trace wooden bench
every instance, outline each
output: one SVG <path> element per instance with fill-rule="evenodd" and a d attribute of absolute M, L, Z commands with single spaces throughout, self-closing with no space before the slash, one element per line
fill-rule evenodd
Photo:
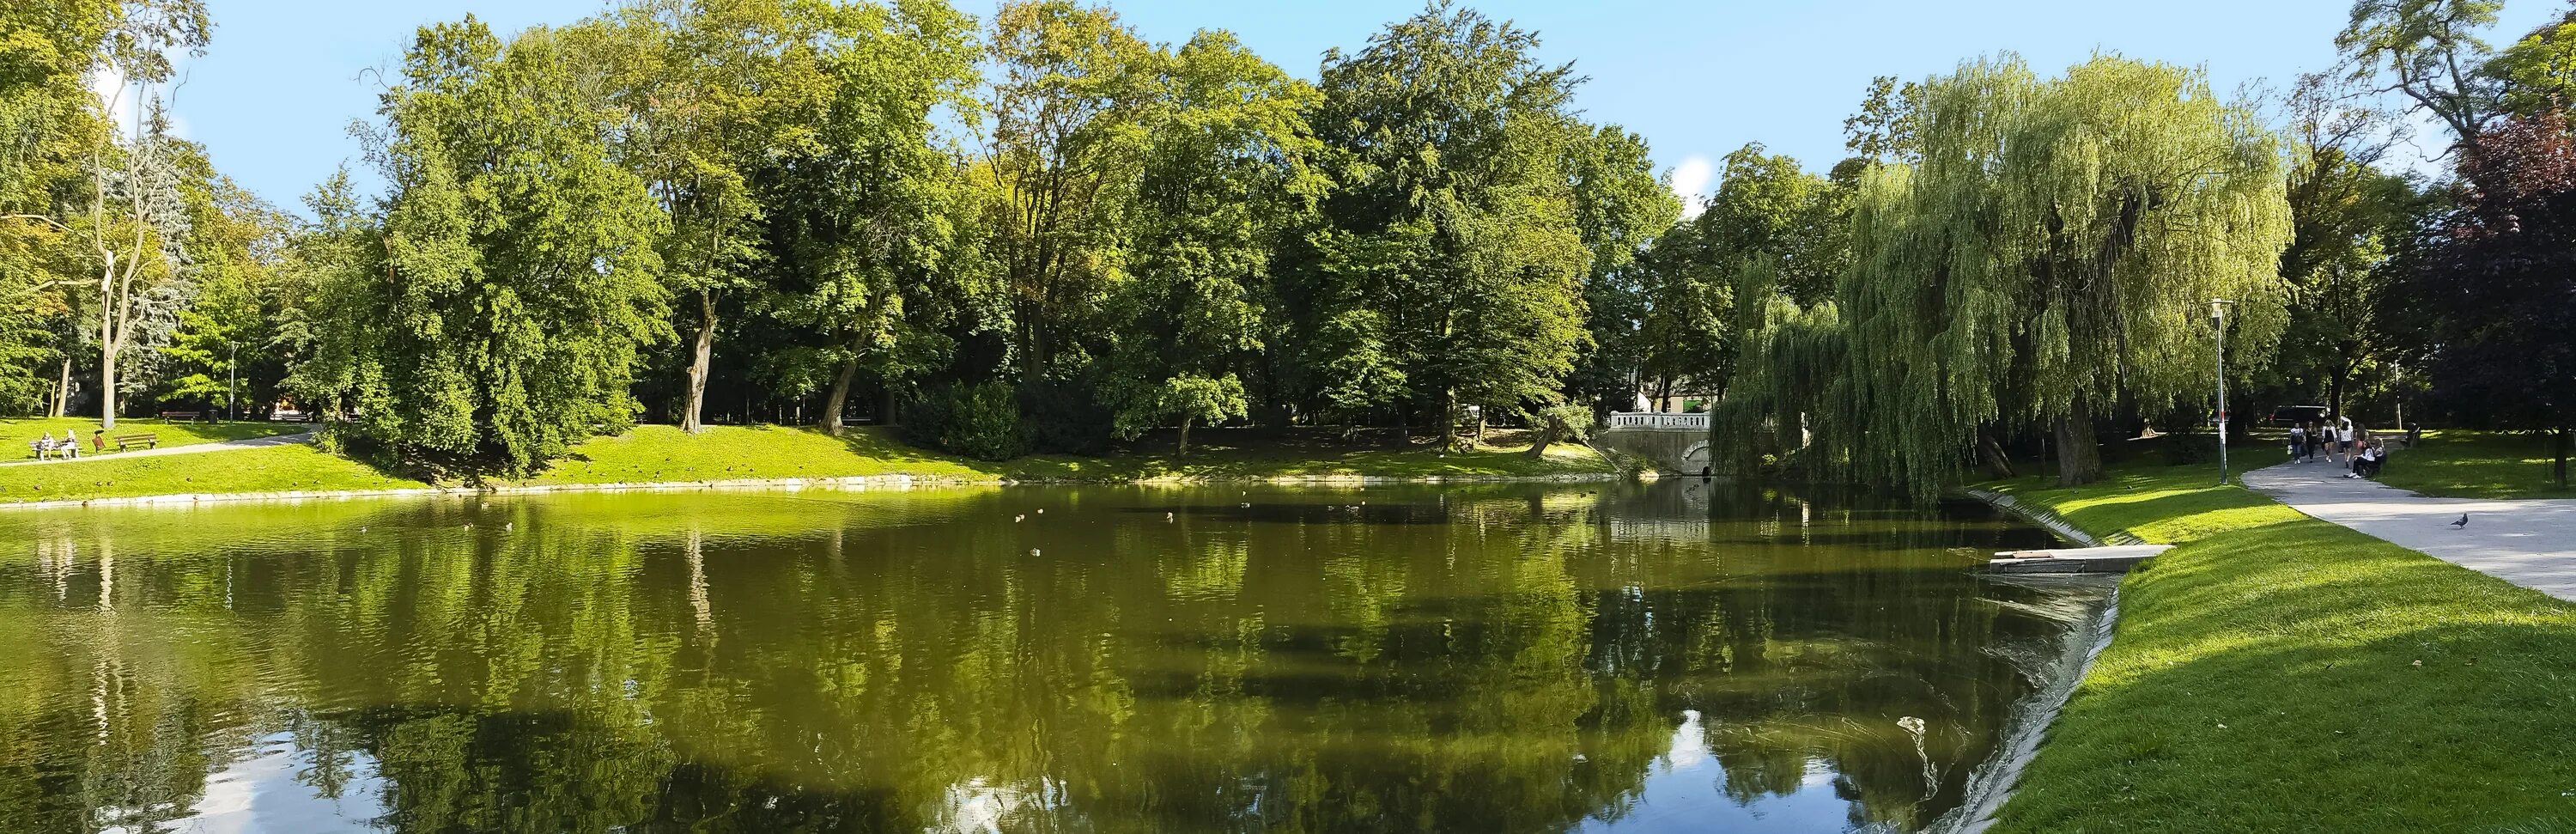
<path fill-rule="evenodd" d="M 146 448 L 157 448 L 157 433 L 139 433 L 138 434 L 118 435 L 113 438 L 118 451 L 124 451 L 133 446 L 142 446 Z"/>
<path fill-rule="evenodd" d="M 192 421 L 200 419 L 202 412 L 194 411 L 160 411 L 157 416 L 166 421 Z"/>

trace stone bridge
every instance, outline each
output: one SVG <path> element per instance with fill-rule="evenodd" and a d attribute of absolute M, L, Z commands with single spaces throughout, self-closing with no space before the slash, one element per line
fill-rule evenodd
<path fill-rule="evenodd" d="M 1595 439 L 1601 447 L 1635 458 L 1663 472 L 1694 475 L 1712 471 L 1710 414 L 1703 412 L 1613 412 Z"/>

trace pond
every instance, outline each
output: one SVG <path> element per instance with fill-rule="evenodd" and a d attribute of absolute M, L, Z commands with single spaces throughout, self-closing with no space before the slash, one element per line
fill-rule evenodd
<path fill-rule="evenodd" d="M 1647 484 L 1532 484 L 1346 489 L 1267 487 L 1006 487 L 861 491 L 629 493 L 0 512 L 0 832 L 1174 831 L 1745 832 L 1914 831 L 1951 809 L 2093 594 L 1993 583 L 1974 571 L 1990 551 L 2051 541 L 1972 502 L 1920 509 L 1853 496 L 1688 481 Z"/>

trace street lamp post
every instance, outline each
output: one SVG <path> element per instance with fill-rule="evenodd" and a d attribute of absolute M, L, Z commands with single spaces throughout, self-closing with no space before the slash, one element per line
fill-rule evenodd
<path fill-rule="evenodd" d="M 2217 432 L 2218 454 L 2220 466 L 2219 485 L 2225 485 L 2228 479 L 2227 436 L 2229 417 L 2225 382 L 2224 339 L 2226 307 L 2234 302 L 2226 299 L 2214 298 L 2209 301 L 2216 342 L 2217 400 Z"/>
<path fill-rule="evenodd" d="M 225 418 L 228 422 L 237 420 L 236 394 L 238 377 L 237 370 L 237 344 L 228 345 L 228 379 Z"/>

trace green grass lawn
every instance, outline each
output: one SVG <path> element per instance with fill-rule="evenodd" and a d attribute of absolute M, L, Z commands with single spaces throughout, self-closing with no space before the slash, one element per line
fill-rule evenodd
<path fill-rule="evenodd" d="M 2116 468 L 2106 482 L 2061 490 L 2034 479 L 1995 485 L 2099 533 L 2122 530 L 2178 545 L 2124 580 L 2118 632 L 2061 716 L 2001 817 L 1998 832 L 2576 832 L 2576 659 L 2576 606 L 2311 518 L 2240 488 L 2213 486 L 2210 467 L 2143 464 Z"/>
<path fill-rule="evenodd" d="M 249 449 L 209 451 L 205 453 L 117 459 L 114 455 L 58 464 L 0 467 L 0 503 L 199 493 L 247 493 L 304 490 L 358 490 L 421 487 L 419 482 L 384 474 L 366 465 L 304 444 Z"/>
<path fill-rule="evenodd" d="M 500 484 L 551 485 L 843 477 L 896 474 L 955 480 L 1033 480 L 1107 482 L 1196 479 L 1222 480 L 1321 475 L 1430 476 L 1526 476 L 1609 472 L 1610 464 L 1581 444 L 1560 444 L 1541 459 L 1529 459 L 1511 446 L 1446 455 L 1429 447 L 1357 448 L 1316 438 L 1251 437 L 1202 430 L 1210 441 L 1183 455 L 1164 450 L 1127 450 L 1096 457 L 1047 455 L 996 463 L 964 459 L 907 445 L 882 428 L 855 428 L 839 438 L 808 428 L 718 426 L 692 437 L 671 426 L 639 426 L 621 436 L 593 438 L 541 473 Z M 0 468 L 0 503 L 171 494 L 408 488 L 424 485 L 327 451 L 297 446 L 119 460 L 113 454 L 89 461 Z M 177 428 L 157 428 L 167 443 L 182 435 Z M 207 442 L 220 436 L 190 433 L 184 442 Z"/>
<path fill-rule="evenodd" d="M 1003 477 L 996 465 L 973 462 L 909 446 L 879 428 L 854 428 L 841 438 L 808 428 L 715 426 L 694 437 L 671 425 L 637 426 L 623 435 L 595 438 L 577 446 L 570 455 L 521 484 L 571 484 L 841 477 L 902 473 L 920 476 L 981 480 Z"/>
<path fill-rule="evenodd" d="M 1539 460 L 1523 456 L 1524 445 L 1445 454 L 1429 447 L 1361 448 L 1313 437 L 1239 436 L 1223 431 L 1200 431 L 1201 442 L 1185 455 L 1162 448 L 1122 450 L 1099 456 L 1041 455 L 1000 462 L 975 461 L 909 446 L 881 427 L 858 427 L 838 438 L 809 428 L 716 426 L 693 438 L 670 426 L 640 426 L 621 436 L 596 438 L 577 447 L 572 455 L 523 483 L 560 484 L 863 476 L 900 473 L 936 478 L 1116 482 L 1165 479 L 1253 479 L 1292 476 L 1366 475 L 1404 477 L 1443 476 L 1525 476 L 1607 472 L 1611 466 L 1586 446 L 1560 443 Z"/>
<path fill-rule="evenodd" d="M 274 423 L 262 421 L 222 423 L 172 422 L 151 418 L 120 418 L 116 429 L 108 432 L 109 436 L 148 433 L 157 434 L 160 446 L 177 446 L 296 433 L 312 430 L 312 423 Z M 92 454 L 89 439 L 100 423 L 94 418 L 53 418 L 0 419 L 0 460 L 32 459 L 28 444 L 40 433 L 59 438 L 67 430 L 81 441 L 84 457 Z M 112 439 L 108 455 L 114 455 Z"/>
<path fill-rule="evenodd" d="M 2554 456 L 2551 438 L 2544 435 L 2450 430 L 2426 432 L 2421 448 L 2394 452 L 2378 480 L 2390 485 L 2428 495 L 2480 498 L 2521 498 L 2576 497 L 2576 489 L 2561 488 L 2550 480 Z"/>
<path fill-rule="evenodd" d="M 1118 452 L 1098 457 L 1043 455 L 1002 463 L 1013 478 L 1040 480 L 1113 481 L 1196 479 L 1213 480 L 1335 476 L 1430 477 L 1523 477 L 1611 472 L 1613 466 L 1590 448 L 1578 443 L 1555 444 L 1539 459 L 1526 457 L 1527 442 L 1514 436 L 1498 437 L 1501 443 L 1463 452 L 1443 452 L 1426 444 L 1400 448 L 1356 447 L 1321 435 L 1238 435 L 1221 431 L 1200 431 L 1193 436 L 1198 441 L 1185 456 L 1159 446 Z"/>

